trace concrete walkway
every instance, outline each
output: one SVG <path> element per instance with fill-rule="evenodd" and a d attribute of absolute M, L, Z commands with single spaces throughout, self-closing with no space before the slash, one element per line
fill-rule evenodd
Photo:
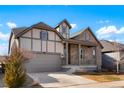
<path fill-rule="evenodd" d="M 113 82 L 107 82 L 101 83 L 87 84 L 79 85 L 73 86 L 69 86 L 65 88 L 123 88 L 124 86 L 124 81 L 115 81 Z"/>
<path fill-rule="evenodd" d="M 28 73 L 28 75 L 41 85 L 46 88 L 59 88 L 71 86 L 82 85 L 96 83 L 98 82 L 85 78 L 81 77 L 76 75 L 68 74 L 60 72 L 54 72 L 56 73 L 50 72 L 52 73 L 48 72 L 50 73 Z"/>

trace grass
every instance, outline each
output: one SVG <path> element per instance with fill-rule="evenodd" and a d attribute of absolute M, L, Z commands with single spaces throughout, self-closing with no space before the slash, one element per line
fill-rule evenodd
<path fill-rule="evenodd" d="M 90 79 L 100 82 L 108 82 L 117 81 L 124 80 L 124 73 L 121 73 L 117 74 L 114 72 L 76 72 L 73 74 L 77 75 L 88 78 L 89 79 Z"/>

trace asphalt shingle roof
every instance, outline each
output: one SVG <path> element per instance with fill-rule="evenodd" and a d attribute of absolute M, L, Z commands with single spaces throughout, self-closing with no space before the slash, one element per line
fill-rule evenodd
<path fill-rule="evenodd" d="M 13 34 L 17 35 L 26 29 L 28 27 L 20 27 L 18 28 L 13 28 L 12 30 Z"/>
<path fill-rule="evenodd" d="M 124 44 L 119 43 L 115 42 L 117 43 L 113 42 L 112 42 L 105 40 L 100 40 L 100 42 L 104 48 L 103 47 L 102 52 L 110 52 L 120 50 L 124 50 Z"/>

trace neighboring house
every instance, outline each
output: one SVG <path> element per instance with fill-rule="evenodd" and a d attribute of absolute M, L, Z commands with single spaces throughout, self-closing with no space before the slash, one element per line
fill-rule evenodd
<path fill-rule="evenodd" d="M 88 66 L 88 69 L 93 68 L 93 70 L 100 70 L 101 68 L 101 50 L 102 46 L 93 33 L 89 27 L 85 29 L 83 29 L 77 33 L 73 34 L 73 36 L 70 36 L 70 32 L 71 26 L 67 20 L 66 19 L 62 21 L 54 28 L 42 22 L 35 24 L 29 27 L 25 27 L 17 28 L 12 29 L 11 34 L 9 41 L 9 55 L 11 52 L 13 47 L 18 47 L 26 51 L 32 51 L 32 52 L 35 56 L 25 63 L 26 68 L 28 72 L 32 72 L 49 71 L 55 71 L 59 70 L 63 67 L 65 67 L 65 66 L 69 68 L 72 67 L 87 68 Z"/>
<path fill-rule="evenodd" d="M 111 42 L 106 40 L 102 40 L 100 41 L 104 48 L 102 50 L 102 67 L 106 69 L 116 71 L 117 63 L 118 61 L 119 65 L 119 69 L 120 71 L 124 71 L 124 44 L 119 43 L 115 42 Z"/>

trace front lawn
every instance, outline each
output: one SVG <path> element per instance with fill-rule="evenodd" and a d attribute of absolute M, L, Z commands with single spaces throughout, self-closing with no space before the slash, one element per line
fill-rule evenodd
<path fill-rule="evenodd" d="M 114 72 L 76 72 L 73 74 L 77 75 L 88 78 L 89 79 L 90 79 L 100 82 L 108 82 L 117 81 L 124 80 L 124 73 L 117 74 Z"/>

